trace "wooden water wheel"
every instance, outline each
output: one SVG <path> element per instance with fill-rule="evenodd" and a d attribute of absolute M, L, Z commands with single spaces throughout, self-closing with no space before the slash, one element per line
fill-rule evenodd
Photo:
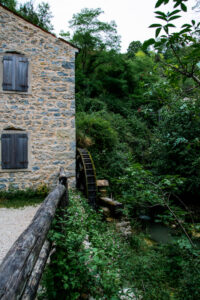
<path fill-rule="evenodd" d="M 96 174 L 95 167 L 91 156 L 89 152 L 85 149 L 78 148 L 77 150 L 76 163 L 76 181 L 77 189 L 79 189 L 85 196 L 88 200 L 91 205 L 96 208 L 97 206 L 97 193 Z"/>

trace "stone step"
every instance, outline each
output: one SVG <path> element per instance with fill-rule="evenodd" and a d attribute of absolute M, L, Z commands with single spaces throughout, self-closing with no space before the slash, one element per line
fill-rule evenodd
<path fill-rule="evenodd" d="M 112 199 L 113 198 L 104 197 L 100 197 L 100 200 L 105 203 L 112 206 L 123 207 L 123 204 L 119 202 Z"/>
<path fill-rule="evenodd" d="M 105 187 L 109 186 L 109 184 L 108 180 L 97 180 L 97 186 L 100 187 Z"/>

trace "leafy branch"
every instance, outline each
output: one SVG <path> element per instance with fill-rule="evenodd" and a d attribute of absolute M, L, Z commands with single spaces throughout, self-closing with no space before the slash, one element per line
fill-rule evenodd
<path fill-rule="evenodd" d="M 172 52 L 172 58 L 168 60 L 165 60 L 160 57 L 159 60 L 163 65 L 180 74 L 187 78 L 192 78 L 197 84 L 200 88 L 200 74 L 198 65 L 200 56 L 200 47 L 199 40 L 200 26 L 200 22 L 198 23 L 194 20 L 191 21 L 191 24 L 183 24 L 180 31 L 172 33 L 169 32 L 170 28 L 175 28 L 173 21 L 180 18 L 180 11 L 187 12 L 187 6 L 183 3 L 188 1 L 186 0 L 173 0 L 174 4 L 174 11 L 165 13 L 161 11 L 155 11 L 156 18 L 162 20 L 164 24 L 159 23 L 155 23 L 149 26 L 151 28 L 155 28 L 155 39 L 150 39 L 144 43 L 144 47 L 148 48 L 151 44 L 161 55 L 165 51 L 170 49 Z M 155 8 L 159 7 L 163 4 L 165 5 L 169 3 L 170 0 L 158 0 L 156 3 Z M 164 34 L 160 35 L 163 30 Z"/>
<path fill-rule="evenodd" d="M 163 205 L 168 209 L 174 218 L 175 220 L 178 224 L 187 238 L 193 248 L 195 248 L 195 246 L 193 242 L 187 232 L 181 221 L 180 221 L 178 217 L 174 211 L 169 205 L 169 200 L 171 196 L 171 193 L 168 194 L 168 197 L 166 201 L 166 193 L 164 193 L 163 189 L 161 189 L 158 185 L 151 181 L 151 184 L 157 188 L 160 192 L 162 196 Z"/>

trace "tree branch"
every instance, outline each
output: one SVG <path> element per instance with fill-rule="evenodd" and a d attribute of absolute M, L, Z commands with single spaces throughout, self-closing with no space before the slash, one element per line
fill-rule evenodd
<path fill-rule="evenodd" d="M 169 202 L 169 201 L 171 194 L 168 195 L 168 198 L 166 202 L 165 197 L 166 196 L 163 191 L 164 190 L 162 190 L 153 182 L 149 181 L 151 184 L 157 187 L 157 189 L 159 189 L 162 195 L 162 198 L 164 206 L 166 206 L 171 213 L 174 217 L 177 222 L 181 228 L 183 232 L 189 241 L 193 248 L 195 248 L 195 246 L 188 234 L 186 230 L 174 212 L 170 207 L 167 202 Z"/>
<path fill-rule="evenodd" d="M 175 56 L 183 70 L 187 73 L 187 69 L 183 63 L 182 62 L 175 49 L 174 50 L 174 46 L 170 41 L 170 47 L 172 50 Z"/>
<path fill-rule="evenodd" d="M 181 223 L 180 221 L 174 212 L 169 206 L 165 200 L 164 198 L 163 200 L 165 204 L 165 205 L 172 214 L 179 225 L 189 241 L 193 248 L 195 248 L 195 246 L 188 234 L 184 227 Z M 170 198 L 170 195 L 169 196 Z"/>
<path fill-rule="evenodd" d="M 161 63 L 164 65 L 169 67 L 175 71 L 189 78 L 192 78 L 198 85 L 199 87 L 200 85 L 200 79 L 195 75 L 189 72 L 185 71 L 182 70 L 170 64 L 165 62 L 162 59 Z"/>

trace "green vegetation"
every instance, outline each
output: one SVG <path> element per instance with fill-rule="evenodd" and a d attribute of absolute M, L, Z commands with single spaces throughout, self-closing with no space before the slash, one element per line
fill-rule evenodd
<path fill-rule="evenodd" d="M 170 32 L 170 28 L 175 28 L 174 20 L 179 19 L 181 11 L 185 12 L 187 11 L 186 0 L 174 0 L 174 10 L 170 12 L 166 13 L 159 11 L 155 11 L 156 18 L 161 19 L 164 24 L 160 23 L 153 24 L 149 27 L 156 28 L 155 34 L 156 38 L 162 33 L 163 33 L 158 40 L 151 39 L 145 43 L 148 45 L 153 44 L 155 48 L 160 53 L 164 53 L 164 60 L 160 56 L 160 61 L 166 70 L 173 75 L 173 82 L 176 74 L 181 74 L 184 80 L 187 78 L 191 78 L 195 84 L 199 87 L 200 85 L 200 70 L 198 65 L 200 54 L 199 38 L 200 26 L 200 22 L 193 20 L 192 19 L 191 24 L 183 24 L 179 32 Z M 158 0 L 155 7 L 157 8 L 164 4 L 166 5 L 170 0 Z"/>
<path fill-rule="evenodd" d="M 11 10 L 17 13 L 30 22 L 48 31 L 52 31 L 53 27 L 51 23 L 52 13 L 51 15 L 50 7 L 48 3 L 43 2 L 36 7 L 34 5 L 34 1 L 32 0 L 28 1 L 23 4 L 19 4 L 17 0 L 0 0 L 0 4 L 4 5 L 5 6 Z"/>
<path fill-rule="evenodd" d="M 200 112 L 199 101 L 195 99 L 181 99 L 171 104 L 170 107 L 163 107 L 160 115 L 161 119 L 157 127 L 155 128 L 150 149 L 150 154 L 153 159 L 152 165 L 157 175 L 158 174 L 165 174 L 178 175 L 185 178 L 185 182 L 182 193 L 185 194 L 189 194 L 193 197 L 199 197 L 200 171 L 200 155 L 199 157 L 200 141 L 199 139 L 200 135 Z"/>
<path fill-rule="evenodd" d="M 180 18 L 180 14 L 187 11 L 187 0 L 157 0 L 155 15 L 159 22 L 149 26 L 155 30 L 155 37 L 143 43 L 136 41 L 131 42 L 126 53 L 120 53 L 120 41 L 115 22 L 102 22 L 100 18 L 102 13 L 102 9 L 85 9 L 74 15 L 70 23 L 73 34 L 64 31 L 60 34 L 80 49 L 76 61 L 76 106 L 77 146 L 87 148 L 91 153 L 95 163 L 98 179 L 109 179 L 111 194 L 125 205 L 124 215 L 132 224 L 132 235 L 126 238 L 116 231 L 115 225 L 103 222 L 101 213 L 94 212 L 80 196 L 73 195 L 65 218 L 56 221 L 49 237 L 56 249 L 51 258 L 51 263 L 45 273 L 44 281 L 45 290 L 40 299 L 88 299 L 88 294 L 96 299 L 119 299 L 127 290 L 138 299 L 151 300 L 200 300 L 199 276 L 200 254 L 194 241 L 199 242 L 200 215 L 199 210 L 200 172 L 200 99 L 199 95 L 200 83 L 200 22 L 193 20 L 188 24 L 183 24 L 180 32 L 171 32 L 175 27 L 175 20 Z M 31 1 L 19 7 L 15 0 L 0 0 L 1 3 L 20 13 L 29 20 L 46 29 L 51 29 L 49 6 L 43 3 L 35 12 Z M 176 238 L 169 244 L 154 244 L 144 232 L 144 218 L 169 226 Z M 174 3 L 174 9 L 167 13 L 162 11 L 162 5 Z M 195 8 L 199 9 L 199 0 Z M 14 193 L 11 197 L 17 199 Z"/>
<path fill-rule="evenodd" d="M 143 44 L 138 41 L 131 42 L 126 54 L 119 53 L 119 40 L 116 36 L 116 23 L 102 23 L 98 18 L 102 13 L 101 9 L 92 10 L 86 9 L 75 15 L 70 23 L 74 33 L 70 40 L 80 48 L 76 63 L 77 134 L 77 146 L 88 148 L 94 158 L 98 178 L 105 178 L 111 182 L 112 190 L 116 197 L 122 196 L 123 192 L 121 188 L 121 177 L 129 175 L 127 171 L 132 164 L 141 164 L 144 169 L 152 173 L 157 183 L 166 176 L 176 179 L 181 178 L 183 182 L 182 186 L 177 188 L 175 194 L 184 200 L 198 197 L 200 188 L 199 159 L 199 90 L 198 83 L 199 69 L 199 40 L 198 33 L 200 24 L 193 22 L 194 27 L 184 25 L 182 32 L 170 34 L 169 29 L 175 26 L 173 22 L 179 17 L 180 9 L 185 10 L 185 1 L 174 1 L 175 10 L 165 15 L 162 11 L 156 12 L 156 16 L 164 21 L 167 25 L 154 24 L 150 27 L 156 28 L 156 35 L 159 36 L 157 28 L 162 28 L 167 35 L 147 41 Z M 156 6 L 157 7 L 170 1 L 157 1 Z M 115 37 L 116 42 L 111 49 L 110 39 Z M 127 186 L 126 190 L 132 192 L 132 188 Z M 155 48 L 148 48 L 153 44 Z"/>
<path fill-rule="evenodd" d="M 145 42 L 133 41 L 125 54 L 119 53 L 119 40 L 116 36 L 116 23 L 103 23 L 98 19 L 102 12 L 100 9 L 92 10 L 86 9 L 75 15 L 70 23 L 74 32 L 72 36 L 63 33 L 69 40 L 80 48 L 76 63 L 77 146 L 86 148 L 91 152 L 96 166 L 98 179 L 107 178 L 111 184 L 111 193 L 120 201 L 124 203 L 126 218 L 132 222 L 134 235 L 125 241 L 112 226 L 98 221 L 100 217 L 93 212 L 90 216 L 89 208 L 78 214 L 74 224 L 71 215 L 71 207 L 66 221 L 67 231 L 66 237 L 52 233 L 52 239 L 58 246 L 53 259 L 53 263 L 46 275 L 48 299 L 59 297 L 66 299 L 66 294 L 70 295 L 68 299 L 81 299 L 90 294 L 96 299 L 119 299 L 119 293 L 126 287 L 143 299 L 191 299 L 195 300 L 200 297 L 199 282 L 199 250 L 195 247 L 194 238 L 198 240 L 199 218 L 198 200 L 200 187 L 199 130 L 200 111 L 199 84 L 200 69 L 199 64 L 199 30 L 200 24 L 193 20 L 191 24 L 183 24 L 180 32 L 170 33 L 170 29 L 175 27 L 173 22 L 179 18 L 180 11 L 187 11 L 187 1 L 174 1 L 174 10 L 168 13 L 156 10 L 156 17 L 162 20 L 164 24 L 154 24 L 156 39 L 151 39 Z M 176 237 L 172 243 L 160 245 L 149 242 L 140 231 L 144 224 L 140 219 L 148 217 L 153 221 L 168 226 Z M 87 235 L 92 251 L 84 250 L 83 242 Z M 156 4 L 156 8 L 171 1 L 159 0 Z M 117 42 L 112 44 L 108 43 L 115 36 Z M 60 271 L 54 275 L 53 270 L 58 270 L 59 265 Z M 67 255 L 65 249 L 70 249 Z M 113 265 L 110 270 L 111 261 Z"/>
<path fill-rule="evenodd" d="M 0 194 L 0 209 L 1 207 L 12 208 L 18 208 L 31 205 L 36 205 L 42 202 L 47 195 L 49 190 L 48 190 L 47 186 L 43 185 L 37 187 L 37 189 L 33 189 L 17 190 L 11 187 L 10 187 L 8 191 L 1 191 Z"/>
<path fill-rule="evenodd" d="M 200 289 L 199 282 L 200 278 L 199 267 L 200 262 L 199 251 L 192 248 L 188 241 L 181 237 L 174 242 L 168 245 L 160 245 L 150 242 L 147 236 L 141 233 L 134 222 L 133 232 L 131 236 L 125 237 L 117 231 L 114 223 L 110 224 L 103 222 L 101 213 L 96 213 L 87 203 L 85 199 L 76 194 L 70 195 L 70 203 L 66 215 L 62 220 L 58 217 L 50 234 L 50 238 L 56 250 L 51 257 L 51 262 L 47 269 L 43 279 L 43 283 L 46 287 L 44 293 L 38 299 L 59 299 L 63 300 L 88 299 L 89 295 L 96 299 L 124 299 L 120 297 L 129 294 L 129 299 L 133 299 L 133 293 L 137 299 L 152 300 L 162 300 L 173 299 L 180 300 L 199 299 L 200 295 Z M 62 223 L 62 230 L 59 229 Z"/>

